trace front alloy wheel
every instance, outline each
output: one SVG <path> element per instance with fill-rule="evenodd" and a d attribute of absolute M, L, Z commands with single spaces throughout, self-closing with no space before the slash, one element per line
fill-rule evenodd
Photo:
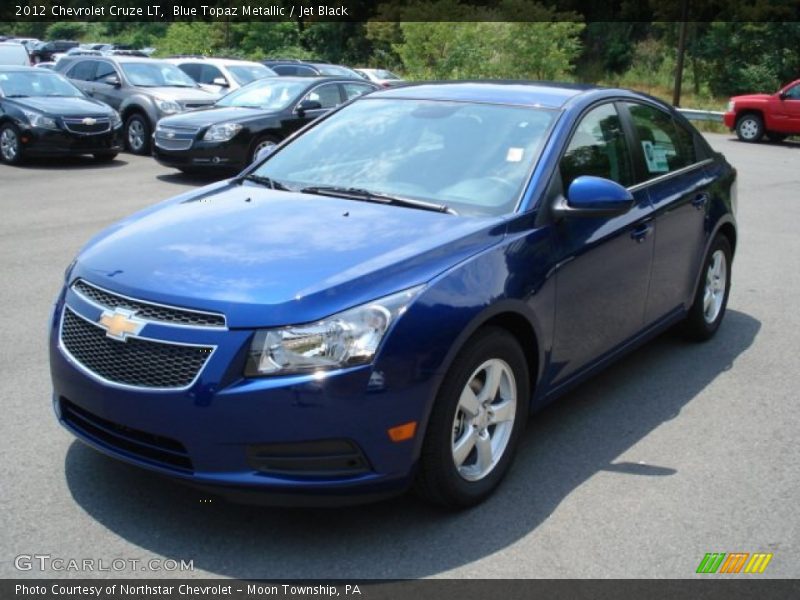
<path fill-rule="evenodd" d="M 22 158 L 22 151 L 18 133 L 16 129 L 13 125 L 9 124 L 0 129 L 0 157 L 5 162 L 9 164 L 18 164 Z"/>
<path fill-rule="evenodd" d="M 517 402 L 517 392 L 515 379 L 508 364 L 499 359 L 491 359 L 480 366 L 471 376 L 461 393 L 453 424 L 452 452 L 454 463 L 461 477 L 468 481 L 479 481 L 488 475 L 496 466 L 508 446 L 515 418 Z"/>
<path fill-rule="evenodd" d="M 746 114 L 739 119 L 736 126 L 736 132 L 737 136 L 741 141 L 750 142 L 756 142 L 760 141 L 764 134 L 764 126 L 762 118 L 758 115 L 754 114 Z"/>
<path fill-rule="evenodd" d="M 143 116 L 136 114 L 129 118 L 126 125 L 126 139 L 128 148 L 133 154 L 142 155 L 148 154 L 150 149 L 150 129 L 149 125 Z"/>
<path fill-rule="evenodd" d="M 427 500 L 452 508 L 472 506 L 487 498 L 495 489 L 510 467 L 518 442 L 527 420 L 530 384 L 526 357 L 516 338 L 504 328 L 486 327 L 478 331 L 463 347 L 445 376 L 431 412 L 423 442 L 415 484 L 416 491 Z"/>

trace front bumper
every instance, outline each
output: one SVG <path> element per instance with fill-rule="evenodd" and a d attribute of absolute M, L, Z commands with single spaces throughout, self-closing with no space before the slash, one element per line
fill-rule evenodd
<path fill-rule="evenodd" d="M 247 144 L 235 138 L 227 142 L 209 142 L 201 140 L 193 140 L 191 146 L 184 150 L 167 149 L 160 145 L 158 139 L 154 139 L 153 150 L 153 156 L 161 164 L 169 167 L 181 169 L 203 169 L 210 168 L 222 170 L 240 170 L 248 165 L 249 148 Z"/>
<path fill-rule="evenodd" d="M 725 126 L 732 130 L 735 128 L 736 122 L 736 112 L 726 111 L 723 115 L 723 122 Z"/>
<path fill-rule="evenodd" d="M 121 126 L 104 133 L 89 135 L 71 133 L 61 129 L 55 130 L 36 128 L 28 128 L 22 131 L 20 137 L 24 154 L 28 156 L 63 156 L 102 153 L 117 153 L 122 151 Z"/>
<path fill-rule="evenodd" d="M 386 430 L 399 424 L 422 419 L 425 403 L 418 400 L 429 396 L 427 385 L 418 385 L 416 389 L 389 390 L 385 385 L 375 385 L 374 366 L 365 366 L 331 372 L 320 378 L 309 375 L 246 379 L 241 375 L 253 332 L 248 330 L 204 330 L 153 325 L 149 335 L 216 346 L 214 352 L 190 388 L 179 391 L 157 391 L 111 384 L 92 376 L 61 345 L 60 328 L 65 304 L 88 319 L 97 320 L 100 311 L 69 289 L 55 306 L 51 324 L 50 353 L 54 409 L 62 425 L 87 444 L 115 458 L 232 497 L 252 489 L 270 493 L 270 504 L 298 504 L 298 497 L 313 497 L 312 504 L 337 504 L 361 502 L 402 492 L 410 483 L 419 446 L 418 439 L 392 443 Z M 286 469 L 279 462 L 288 456 L 292 459 Z M 351 453 L 341 450 L 342 444 L 350 445 Z"/>

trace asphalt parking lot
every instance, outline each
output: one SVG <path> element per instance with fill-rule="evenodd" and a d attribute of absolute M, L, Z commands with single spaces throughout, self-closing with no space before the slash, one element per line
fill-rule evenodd
<path fill-rule="evenodd" d="M 494 498 L 471 511 L 450 515 L 407 496 L 375 505 L 342 509 L 280 509 L 231 505 L 111 460 L 83 446 L 57 425 L 51 409 L 45 333 L 48 313 L 65 268 L 81 245 L 96 231 L 131 212 L 204 183 L 160 166 L 151 159 L 125 154 L 104 166 L 85 159 L 36 162 L 18 169 L 0 165 L 0 253 L 2 257 L 0 373 L 0 577 L 78 577 L 82 573 L 15 569 L 14 558 L 25 553 L 64 558 L 193 560 L 194 571 L 181 576 L 258 578 L 555 577 L 691 577 L 706 552 L 770 552 L 775 555 L 762 577 L 800 577 L 800 399 L 800 311 L 795 307 L 800 293 L 800 144 L 746 146 L 725 135 L 709 135 L 710 142 L 739 169 L 739 241 L 728 313 L 717 338 L 703 345 L 690 345 L 668 332 L 533 418 L 514 469 Z M 175 573 L 141 571 L 99 572 L 95 576 L 160 577 Z"/>

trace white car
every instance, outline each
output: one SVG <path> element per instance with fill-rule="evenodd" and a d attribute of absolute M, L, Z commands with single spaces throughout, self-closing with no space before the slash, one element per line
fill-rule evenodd
<path fill-rule="evenodd" d="M 353 69 L 364 77 L 364 78 L 385 88 L 401 84 L 404 80 L 390 71 L 384 69 L 362 68 Z"/>
<path fill-rule="evenodd" d="M 31 66 L 31 62 L 29 54 L 25 46 L 20 43 L 14 42 L 2 42 L 0 45 L 0 65 L 21 66 Z"/>
<path fill-rule="evenodd" d="M 166 58 L 166 61 L 176 65 L 204 89 L 212 93 L 225 94 L 258 79 L 276 76 L 276 73 L 264 65 L 257 62 L 232 59 L 195 57 Z"/>

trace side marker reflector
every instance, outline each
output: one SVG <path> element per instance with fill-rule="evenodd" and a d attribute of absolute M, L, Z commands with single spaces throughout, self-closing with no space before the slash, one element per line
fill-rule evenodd
<path fill-rule="evenodd" d="M 390 439 L 394 442 L 401 442 L 413 438 L 416 432 L 417 422 L 414 421 L 393 427 L 387 430 Z"/>

